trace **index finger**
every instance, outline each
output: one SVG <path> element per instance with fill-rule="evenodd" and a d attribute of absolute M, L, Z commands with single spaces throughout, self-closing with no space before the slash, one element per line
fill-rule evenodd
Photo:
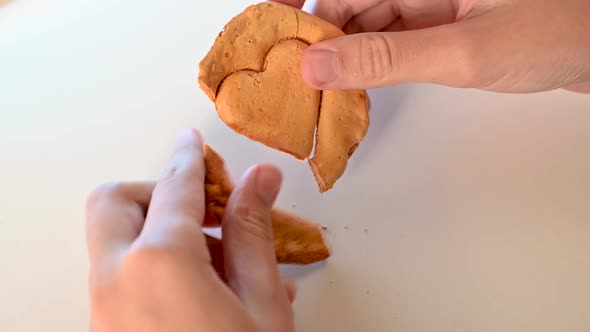
<path fill-rule="evenodd" d="M 303 6 L 305 2 L 305 0 L 271 0 L 274 2 L 285 4 L 296 8 L 301 9 Z"/>
<path fill-rule="evenodd" d="M 317 0 L 314 5 L 312 10 L 313 14 L 335 25 L 340 28 L 343 28 L 346 23 L 355 16 L 384 1 L 385 0 Z"/>
<path fill-rule="evenodd" d="M 204 219 L 205 207 L 204 178 L 205 171 L 202 138 L 196 130 L 189 129 L 182 132 L 177 141 L 176 149 L 166 172 L 156 185 L 148 211 L 144 227 L 138 241 L 142 244 L 148 244 L 160 247 L 180 247 L 199 250 L 206 249 L 206 242 L 201 230 Z"/>

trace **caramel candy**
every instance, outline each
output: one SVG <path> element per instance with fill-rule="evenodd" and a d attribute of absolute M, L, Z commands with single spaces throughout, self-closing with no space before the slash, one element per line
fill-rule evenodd
<path fill-rule="evenodd" d="M 247 8 L 228 23 L 216 39 L 212 47 L 199 66 L 199 83 L 201 88 L 215 104 L 218 115 L 234 131 L 274 149 L 290 154 L 300 160 L 310 158 L 309 163 L 321 193 L 330 190 L 346 169 L 348 160 L 365 136 L 369 125 L 367 96 L 365 90 L 318 91 L 311 88 L 303 81 L 299 69 L 302 52 L 313 43 L 344 35 L 337 27 L 317 17 L 300 10 L 279 3 L 265 2 Z M 315 151 L 311 158 L 314 142 L 315 132 Z"/>
<path fill-rule="evenodd" d="M 274 237 L 275 252 L 278 263 L 289 264 L 309 264 L 318 262 L 326 259 L 330 256 L 330 252 L 323 239 L 321 227 L 304 219 L 280 210 L 274 209 L 271 214 Z M 205 178 L 206 214 L 206 224 L 213 225 L 221 225 L 226 205 L 234 186 L 225 168 L 223 159 L 210 146 L 204 145 L 204 155 L 206 171 Z M 211 247 L 220 249 L 219 240 L 208 237 L 208 242 Z"/>

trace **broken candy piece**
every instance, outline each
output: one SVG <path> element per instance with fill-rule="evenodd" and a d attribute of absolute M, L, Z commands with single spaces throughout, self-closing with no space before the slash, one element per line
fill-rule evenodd
<path fill-rule="evenodd" d="M 274 236 L 275 251 L 278 263 L 287 264 L 309 264 L 325 260 L 331 255 L 325 243 L 321 231 L 320 226 L 309 222 L 304 219 L 280 210 L 274 209 L 271 214 Z M 205 144 L 204 148 L 205 172 L 206 222 L 210 225 L 220 225 L 222 220 L 226 205 L 234 186 L 225 168 L 223 159 L 210 146 Z M 208 242 L 220 251 L 220 245 L 213 238 L 208 238 Z"/>
<path fill-rule="evenodd" d="M 369 125 L 367 96 L 365 90 L 319 91 L 311 89 L 303 80 L 299 71 L 299 63 L 303 50 L 310 45 L 320 41 L 345 35 L 340 29 L 324 20 L 300 10 L 279 3 L 266 2 L 250 6 L 230 21 L 216 39 L 213 46 L 199 65 L 199 86 L 215 104 L 218 115 L 228 126 L 238 133 L 272 148 L 288 153 L 298 159 L 310 158 L 309 162 L 320 191 L 324 192 L 332 188 L 335 182 L 343 175 L 349 159 L 365 136 Z M 310 156 L 313 149 L 315 129 L 315 155 Z"/>
<path fill-rule="evenodd" d="M 330 252 L 326 246 L 321 232 L 322 228 L 310 223 L 299 217 L 277 209 L 271 212 L 275 240 L 274 241 L 277 259 L 279 263 L 294 264 L 308 264 L 318 262 L 326 259 L 330 256 Z"/>

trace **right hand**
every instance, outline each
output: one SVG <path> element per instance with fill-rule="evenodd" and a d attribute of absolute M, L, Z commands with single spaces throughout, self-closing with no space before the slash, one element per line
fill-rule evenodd
<path fill-rule="evenodd" d="M 525 93 L 551 90 L 564 87 L 578 92 L 590 92 L 590 1 L 586 0 L 397 0 L 317 0 L 312 13 L 340 27 L 349 35 L 314 44 L 305 51 L 301 64 L 302 75 L 308 84 L 317 89 L 364 89 L 408 82 L 441 84 L 447 86 L 473 88 L 499 92 Z M 301 9 L 306 0 L 275 0 Z"/>

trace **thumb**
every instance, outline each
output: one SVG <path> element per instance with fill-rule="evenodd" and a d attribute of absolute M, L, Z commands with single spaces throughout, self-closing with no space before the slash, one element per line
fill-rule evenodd
<path fill-rule="evenodd" d="M 249 169 L 236 186 L 229 199 L 222 223 L 222 236 L 226 277 L 227 283 L 237 295 L 256 321 L 261 331 L 286 331 L 292 324 L 292 314 L 288 295 L 281 281 L 276 260 L 271 217 L 271 211 L 276 197 L 279 191 L 282 179 L 280 171 L 272 166 L 262 165 Z"/>
<path fill-rule="evenodd" d="M 312 87 L 320 90 L 341 89 L 365 89 L 410 82 L 417 83 L 433 83 L 459 87 L 469 86 L 472 82 L 471 59 L 470 55 L 473 49 L 469 31 L 463 22 L 420 30 L 398 32 L 383 32 L 355 34 L 331 39 L 311 45 L 304 52 L 301 62 L 301 73 L 304 80 Z"/>

